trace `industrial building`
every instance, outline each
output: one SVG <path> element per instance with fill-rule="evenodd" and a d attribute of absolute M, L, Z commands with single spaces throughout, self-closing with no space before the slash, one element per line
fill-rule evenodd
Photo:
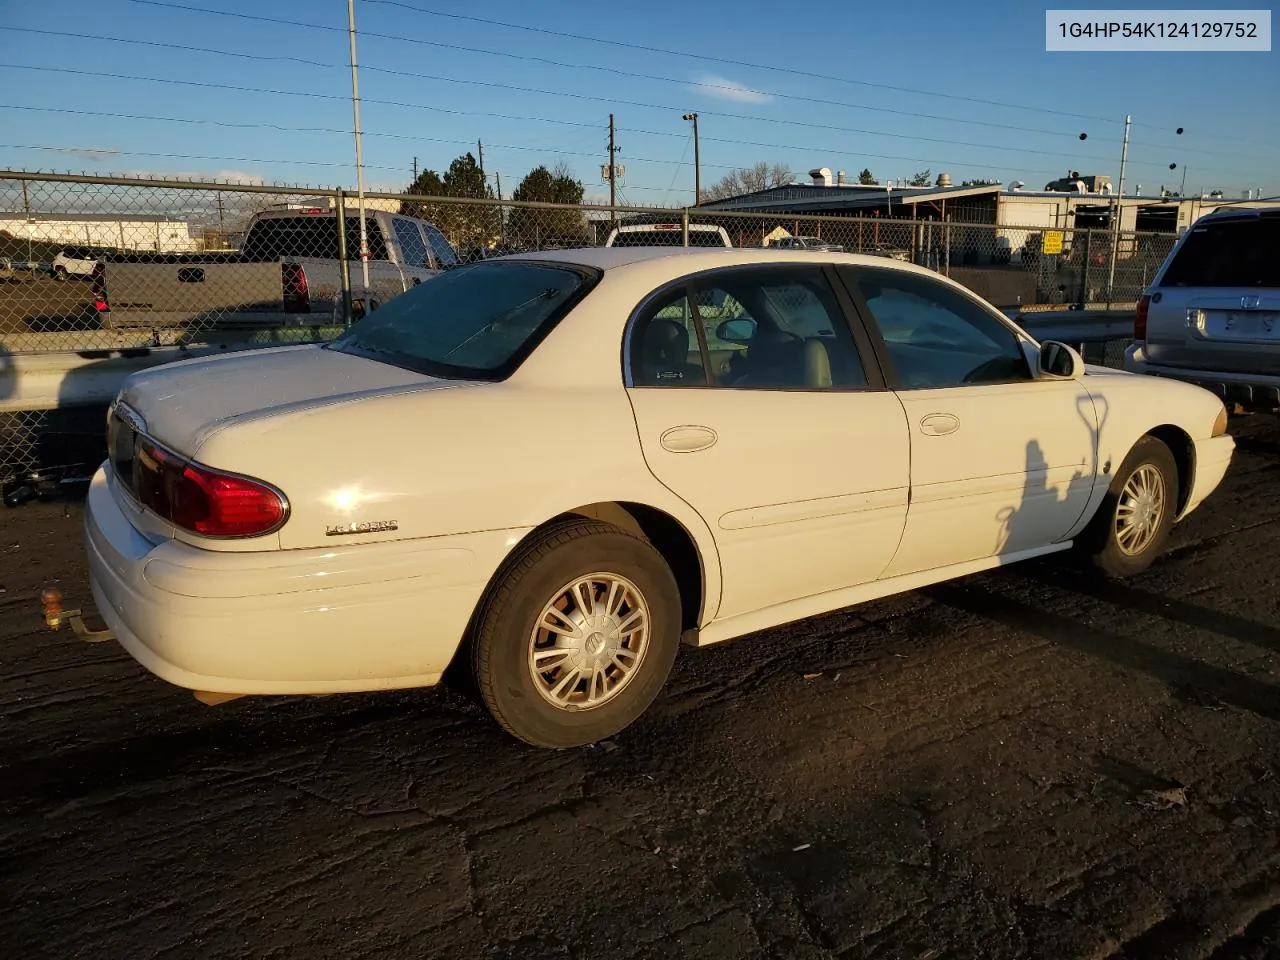
<path fill-rule="evenodd" d="M 0 231 L 17 240 L 102 248 L 167 252 L 189 252 L 201 249 L 187 222 L 167 215 L 110 213 L 101 214 L 0 212 Z"/>
<path fill-rule="evenodd" d="M 1113 212 L 1119 207 L 1119 225 L 1122 232 L 1180 233 L 1195 220 L 1223 204 L 1280 207 L 1280 202 L 1216 197 L 1125 196 L 1117 200 L 1108 177 L 1075 177 L 1054 183 L 1098 187 L 1094 194 L 1075 190 L 1026 190 L 1021 183 L 954 186 L 946 173 L 940 175 L 933 186 L 867 185 L 846 182 L 842 171 L 834 175 L 827 167 L 810 171 L 811 182 L 791 184 L 699 205 L 702 211 L 728 211 L 778 215 L 778 226 L 785 229 L 788 215 L 864 217 L 945 221 L 995 226 L 1001 249 L 991 250 L 992 259 L 1017 258 L 1029 231 L 1090 229 L 1111 230 Z"/>

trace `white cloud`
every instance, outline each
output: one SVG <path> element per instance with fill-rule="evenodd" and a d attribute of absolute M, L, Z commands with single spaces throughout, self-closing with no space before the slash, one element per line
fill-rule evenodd
<path fill-rule="evenodd" d="M 713 98 L 742 103 L 762 104 L 771 102 L 774 98 L 770 95 L 761 91 L 755 90 L 735 81 L 712 75 L 705 75 L 697 82 L 691 85 L 692 89 L 704 93 Z"/>

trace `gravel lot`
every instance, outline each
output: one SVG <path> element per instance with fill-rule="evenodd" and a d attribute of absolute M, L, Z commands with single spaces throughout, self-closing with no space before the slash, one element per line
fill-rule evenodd
<path fill-rule="evenodd" d="M 1168 559 L 1122 587 L 1079 577 L 1060 560 L 1013 567 L 680 656 L 669 690 L 640 724 L 603 746 L 563 753 L 535 752 L 507 739 L 473 706 L 445 690 L 303 699 L 245 700 L 210 709 L 147 675 L 112 644 L 87 646 L 40 629 L 38 588 L 56 579 L 74 602 L 86 599 L 79 505 L 30 505 L 0 515 L 0 957 L 737 958 L 1277 958 L 1280 943 L 1280 425 L 1261 415 L 1234 423 L 1241 451 L 1225 486 L 1178 531 Z"/>

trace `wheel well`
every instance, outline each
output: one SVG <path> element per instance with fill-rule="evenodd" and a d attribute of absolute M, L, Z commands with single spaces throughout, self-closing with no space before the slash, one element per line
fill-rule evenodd
<path fill-rule="evenodd" d="M 1178 472 L 1178 492 L 1177 514 L 1181 513 L 1189 499 L 1195 471 L 1195 448 L 1191 437 L 1179 427 L 1167 424 L 1156 427 L 1149 431 L 1149 435 L 1161 440 L 1171 450 Z"/>
<path fill-rule="evenodd" d="M 663 557 L 672 571 L 680 592 L 682 612 L 682 628 L 688 630 L 698 627 L 703 604 L 705 582 L 700 554 L 691 536 L 680 522 L 664 511 L 642 504 L 624 501 L 595 503 L 573 508 L 547 522 L 552 522 L 571 516 L 582 516 L 612 524 L 644 537 Z"/>

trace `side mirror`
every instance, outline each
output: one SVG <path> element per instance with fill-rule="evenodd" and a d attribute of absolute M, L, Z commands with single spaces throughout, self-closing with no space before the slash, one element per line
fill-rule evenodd
<path fill-rule="evenodd" d="M 1068 345 L 1055 341 L 1047 341 L 1041 344 L 1039 355 L 1039 370 L 1042 375 L 1057 378 L 1076 379 L 1084 375 L 1085 362 L 1079 353 Z"/>
<path fill-rule="evenodd" d="M 716 329 L 716 337 L 723 342 L 742 344 L 748 344 L 754 336 L 757 326 L 754 320 L 747 318 L 737 318 L 722 322 Z"/>

